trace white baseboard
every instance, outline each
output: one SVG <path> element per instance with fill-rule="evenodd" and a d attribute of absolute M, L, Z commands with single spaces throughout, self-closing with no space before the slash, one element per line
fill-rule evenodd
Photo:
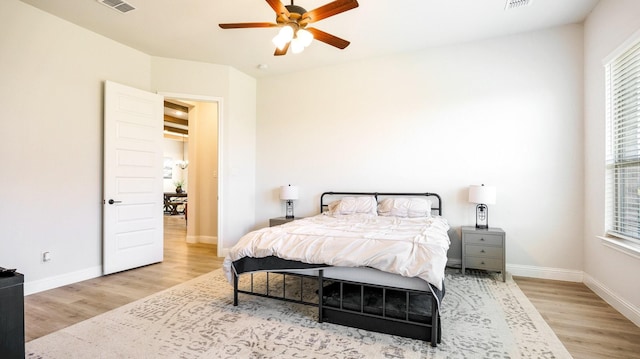
<path fill-rule="evenodd" d="M 507 264 L 506 267 L 508 274 L 518 276 L 534 278 L 555 280 L 577 282 L 583 282 L 583 272 L 581 271 L 556 268 L 519 265 Z M 461 267 L 462 263 L 461 258 L 448 258 L 447 266 L 454 267 Z"/>
<path fill-rule="evenodd" d="M 102 276 L 102 265 L 57 276 L 50 277 L 39 280 L 31 281 L 26 281 L 24 284 L 24 295 L 32 294 L 70 284 Z"/>
<path fill-rule="evenodd" d="M 507 264 L 507 271 L 513 276 L 518 276 L 534 278 L 555 280 L 575 282 L 583 282 L 584 276 L 584 272 L 577 270 L 573 270 L 558 268 L 542 267 L 523 265 L 519 265 Z"/>
<path fill-rule="evenodd" d="M 454 267 L 461 267 L 462 263 L 461 259 L 459 258 L 448 258 L 447 261 L 447 266 Z"/>
<path fill-rule="evenodd" d="M 622 298 L 594 278 L 585 273 L 584 284 L 593 291 L 600 297 L 635 324 L 640 327 L 640 309 Z"/>
<path fill-rule="evenodd" d="M 200 243 L 213 244 L 217 244 L 218 240 L 216 236 L 194 236 L 188 235 L 186 238 L 186 242 L 189 243 Z"/>
<path fill-rule="evenodd" d="M 640 309 L 627 301 L 612 291 L 603 284 L 599 282 L 592 277 L 582 271 L 543 267 L 539 267 L 520 265 L 507 265 L 507 271 L 512 275 L 526 277 L 566 281 L 577 282 L 582 282 L 596 294 L 636 325 L 640 327 Z"/>

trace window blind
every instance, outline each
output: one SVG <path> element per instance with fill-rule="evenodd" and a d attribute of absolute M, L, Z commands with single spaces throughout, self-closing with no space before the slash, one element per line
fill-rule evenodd
<path fill-rule="evenodd" d="M 607 136 L 606 171 L 606 226 L 608 234 L 634 240 L 640 241 L 640 41 L 636 41 L 605 65 L 606 89 L 606 120 Z"/>

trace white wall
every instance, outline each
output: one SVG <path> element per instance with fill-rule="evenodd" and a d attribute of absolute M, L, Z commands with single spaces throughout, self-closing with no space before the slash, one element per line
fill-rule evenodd
<path fill-rule="evenodd" d="M 107 79 L 142 89 L 149 89 L 150 72 L 149 56 L 52 16 L 16 0 L 0 1 L 0 132 L 0 151 L 3 161 L 0 176 L 0 188 L 5 189 L 0 206 L 0 266 L 16 268 L 26 276 L 25 292 L 48 286 L 47 281 L 54 277 L 56 283 L 66 283 L 100 274 L 102 259 L 101 209 L 102 205 L 102 139 L 103 81 Z M 51 251 L 52 262 L 40 263 L 42 251 Z"/>
<path fill-rule="evenodd" d="M 102 255 L 102 154 L 103 82 L 107 79 L 144 90 L 219 96 L 227 100 L 223 112 L 230 123 L 231 133 L 221 135 L 228 149 L 222 159 L 225 166 L 240 170 L 226 172 L 239 174 L 241 179 L 224 194 L 230 198 L 239 197 L 241 202 L 231 202 L 225 218 L 232 223 L 226 236 L 235 237 L 247 231 L 254 224 L 253 190 L 255 169 L 255 80 L 226 66 L 193 63 L 152 57 L 36 9 L 17 0 L 2 0 L 0 6 L 0 130 L 3 136 L 0 146 L 3 162 L 0 172 L 0 184 L 6 191 L 0 204 L 0 266 L 16 268 L 25 275 L 25 293 L 31 293 L 101 275 Z M 39 262 L 43 251 L 51 251 L 53 261 L 46 263 Z"/>
<path fill-rule="evenodd" d="M 187 241 L 193 243 L 217 243 L 218 227 L 218 180 L 217 176 L 218 166 L 218 125 L 219 107 L 217 102 L 196 102 L 189 114 L 189 133 L 194 156 L 189 166 L 190 171 L 189 180 L 189 196 Z"/>
<path fill-rule="evenodd" d="M 598 237 L 604 235 L 605 199 L 605 89 L 603 60 L 634 33 L 640 30 L 640 2 L 633 0 L 617 0 L 615 1 L 600 1 L 585 23 L 585 190 L 584 194 L 585 200 L 584 259 L 585 283 L 638 325 L 640 325 L 640 283 L 637 279 L 637 275 L 640 271 L 640 255 L 633 256 L 616 250 L 604 245 Z"/>
<path fill-rule="evenodd" d="M 221 122 L 220 132 L 227 135 L 220 137 L 221 170 L 220 185 L 222 189 L 223 206 L 220 211 L 219 220 L 223 229 L 222 234 L 225 238 L 218 238 L 218 254 L 222 255 L 237 242 L 240 237 L 245 234 L 255 226 L 257 173 L 256 169 L 257 157 L 256 137 L 257 115 L 257 80 L 235 70 L 229 72 L 231 83 L 228 101 L 224 103 L 226 109 L 232 107 L 233 111 L 223 111 L 229 116 Z"/>
<path fill-rule="evenodd" d="M 445 216 L 454 228 L 449 258 L 460 259 L 459 226 L 474 224 L 474 205 L 467 202 L 468 185 L 484 183 L 497 186 L 497 204 L 489 206 L 489 224 L 507 230 L 507 269 L 514 273 L 579 280 L 582 267 L 583 190 L 582 61 L 582 25 L 572 25 L 542 31 L 394 56 L 258 80 L 256 222 L 265 227 L 269 218 L 283 215 L 283 207 L 278 198 L 278 186 L 294 183 L 300 187 L 300 200 L 296 201 L 296 215 L 305 216 L 319 213 L 319 196 L 324 191 L 432 191 L 442 195 Z"/>

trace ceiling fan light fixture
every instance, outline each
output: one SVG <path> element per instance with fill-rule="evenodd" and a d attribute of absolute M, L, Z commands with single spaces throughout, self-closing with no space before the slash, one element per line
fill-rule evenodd
<path fill-rule="evenodd" d="M 313 40 L 313 34 L 305 29 L 301 29 L 297 31 L 296 36 L 301 42 L 302 43 L 304 47 L 308 47 L 311 43 Z"/>
<path fill-rule="evenodd" d="M 290 40 L 293 39 L 294 35 L 294 31 L 292 27 L 287 25 L 282 27 L 278 34 L 278 36 L 282 37 L 286 42 L 292 41 Z"/>
<path fill-rule="evenodd" d="M 284 40 L 281 36 L 277 35 L 272 40 L 273 44 L 280 50 L 284 49 L 288 41 Z"/>
<path fill-rule="evenodd" d="M 295 38 L 291 40 L 291 49 L 292 53 L 296 54 L 301 53 L 304 49 L 305 47 L 303 43 L 300 39 L 296 38 Z"/>
<path fill-rule="evenodd" d="M 289 41 L 293 38 L 294 34 L 294 30 L 289 26 L 283 26 L 280 30 L 278 34 L 272 39 L 273 44 L 280 50 L 284 49 L 284 48 Z"/>
<path fill-rule="evenodd" d="M 287 40 L 287 42 L 291 41 L 292 38 L 293 40 L 293 29 L 291 26 L 287 25 L 288 26 L 283 26 L 279 33 L 277 34 L 279 35 L 286 40 Z"/>
<path fill-rule="evenodd" d="M 277 36 L 271 40 L 277 48 L 273 56 L 280 56 L 285 55 L 290 47 L 292 47 L 292 52 L 299 53 L 303 51 L 305 47 L 309 46 L 314 39 L 342 50 L 348 46 L 350 42 L 315 28 L 304 29 L 310 24 L 354 9 L 359 6 L 357 0 L 334 0 L 310 11 L 295 5 L 292 0 L 290 5 L 283 4 L 284 0 L 265 0 L 275 12 L 276 18 L 274 22 L 219 23 L 219 27 L 223 29 L 264 28 L 279 27 L 281 28 Z M 124 1 L 122 0 L 97 0 L 100 1 Z"/>

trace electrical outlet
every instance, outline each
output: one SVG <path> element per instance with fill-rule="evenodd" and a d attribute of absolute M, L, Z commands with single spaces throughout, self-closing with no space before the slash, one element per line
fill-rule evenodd
<path fill-rule="evenodd" d="M 51 261 L 51 253 L 47 251 L 42 253 L 42 262 L 47 262 Z"/>

